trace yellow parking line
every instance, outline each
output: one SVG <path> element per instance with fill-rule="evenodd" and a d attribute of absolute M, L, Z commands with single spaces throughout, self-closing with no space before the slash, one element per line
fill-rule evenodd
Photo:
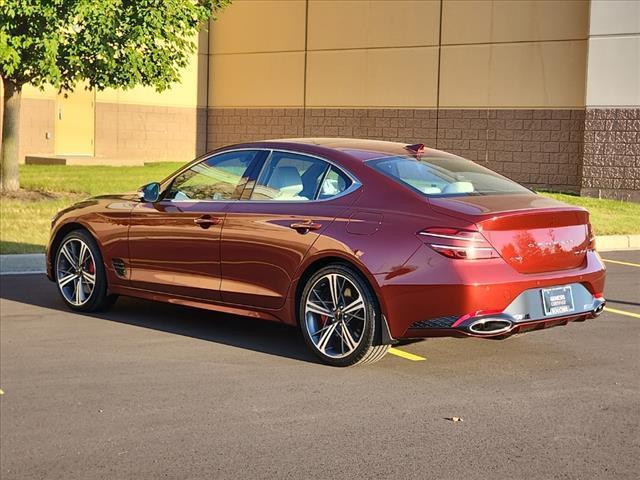
<path fill-rule="evenodd" d="M 606 306 L 604 310 L 607 311 L 621 315 L 624 315 L 636 318 L 640 318 L 640 314 L 635 313 L 616 309 Z"/>
<path fill-rule="evenodd" d="M 605 258 L 601 259 L 605 262 L 623 265 L 628 266 L 636 267 L 640 267 L 640 264 L 639 264 L 628 262 L 614 260 L 604 259 Z"/>
<path fill-rule="evenodd" d="M 389 353 L 408 360 L 415 361 L 422 361 L 426 360 L 426 358 L 395 348 L 394 349 L 393 347 L 389 349 Z"/>

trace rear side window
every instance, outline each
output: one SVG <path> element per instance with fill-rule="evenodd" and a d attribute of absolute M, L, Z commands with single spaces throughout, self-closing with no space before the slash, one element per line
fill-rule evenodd
<path fill-rule="evenodd" d="M 318 197 L 319 200 L 331 198 L 341 193 L 351 186 L 352 180 L 346 175 L 335 167 L 332 166 L 327 173 L 322 183 Z"/>
<path fill-rule="evenodd" d="M 351 179 L 337 168 L 320 159 L 300 154 L 274 151 L 264 166 L 258 178 L 250 198 L 252 200 L 291 201 L 307 201 L 319 199 L 327 199 L 337 195 L 346 190 L 352 183 Z"/>
<path fill-rule="evenodd" d="M 528 189 L 488 169 L 468 160 L 458 157 L 429 157 L 395 156 L 368 161 L 367 163 L 375 169 L 425 196 L 452 196 L 475 195 L 487 195 L 521 193 L 531 193 Z"/>

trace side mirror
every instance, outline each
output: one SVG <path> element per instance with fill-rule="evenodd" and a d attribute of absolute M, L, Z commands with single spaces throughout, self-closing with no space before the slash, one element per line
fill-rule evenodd
<path fill-rule="evenodd" d="M 140 199 L 145 202 L 154 203 L 158 201 L 160 194 L 160 184 L 156 182 L 152 182 L 141 187 L 138 191 L 138 195 Z"/>

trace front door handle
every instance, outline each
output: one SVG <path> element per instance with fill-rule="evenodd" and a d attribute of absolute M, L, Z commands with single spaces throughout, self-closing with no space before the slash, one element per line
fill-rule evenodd
<path fill-rule="evenodd" d="M 295 230 L 302 234 L 306 233 L 312 230 L 318 230 L 323 226 L 320 224 L 311 222 L 310 220 L 306 222 L 302 222 L 292 223 L 289 227 Z"/>
<path fill-rule="evenodd" d="M 213 217 L 209 215 L 202 215 L 204 216 L 194 219 L 194 223 L 202 228 L 206 229 L 213 225 L 218 225 L 222 223 L 222 219 L 218 217 Z"/>

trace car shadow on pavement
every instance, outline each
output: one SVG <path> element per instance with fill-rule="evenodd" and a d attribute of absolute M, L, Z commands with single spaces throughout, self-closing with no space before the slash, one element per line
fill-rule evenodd
<path fill-rule="evenodd" d="M 302 338 L 297 329 L 283 324 L 169 304 L 125 297 L 121 297 L 109 311 L 89 314 L 70 311 L 64 304 L 58 293 L 54 284 L 48 281 L 44 275 L 19 275 L 3 276 L 0 285 L 0 298 L 77 315 L 142 327 L 268 354 L 319 364 L 307 349 Z"/>
<path fill-rule="evenodd" d="M 617 304 L 633 306 L 640 306 L 640 303 L 613 299 L 609 298 L 607 298 L 607 303 L 612 304 Z"/>

